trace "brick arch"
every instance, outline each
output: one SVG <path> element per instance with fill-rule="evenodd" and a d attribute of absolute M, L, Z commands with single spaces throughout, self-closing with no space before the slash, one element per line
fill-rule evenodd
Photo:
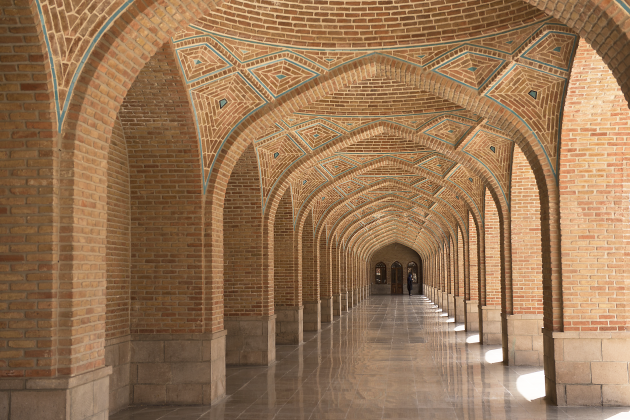
<path fill-rule="evenodd" d="M 342 232 L 337 232 L 340 225 L 347 217 L 350 217 L 360 210 L 393 197 L 399 202 L 408 204 L 418 208 L 418 204 L 413 201 L 401 196 L 397 196 L 390 194 L 384 194 L 383 196 L 371 201 L 366 202 L 357 207 L 342 218 L 339 219 L 332 228 L 330 235 Z M 423 192 L 414 187 L 409 187 L 408 185 L 396 180 L 382 180 L 359 192 L 353 193 L 354 195 L 350 195 L 336 205 L 335 208 L 341 206 L 350 200 L 355 197 L 383 186 L 391 185 L 408 188 L 416 192 L 422 193 Z M 433 210 L 429 209 L 421 208 L 423 212 L 426 212 L 436 217 L 437 221 L 434 223 L 439 224 L 442 231 L 447 232 L 451 235 L 455 233 L 458 225 L 452 226 L 447 222 L 443 221 L 442 215 Z"/>
<path fill-rule="evenodd" d="M 409 212 L 398 204 L 402 203 L 411 204 L 411 200 L 406 200 L 401 197 L 395 197 L 401 199 L 397 204 L 392 204 L 382 208 L 372 210 L 365 215 L 371 215 L 383 211 L 392 209 L 401 210 L 404 214 Z M 440 226 L 438 222 L 431 220 L 433 224 L 437 225 L 439 233 L 435 233 L 432 228 L 429 235 L 436 243 L 443 241 L 447 238 L 447 234 L 445 234 L 442 226 Z M 334 232 L 342 235 L 340 239 L 343 242 L 352 239 L 348 236 L 352 234 L 351 229 L 359 224 L 361 220 L 358 220 L 349 225 L 344 232 Z M 358 208 L 347 217 L 349 217 L 359 211 L 368 207 L 376 203 L 385 201 L 392 196 L 390 195 L 378 199 L 370 203 L 366 203 Z M 417 235 L 421 233 L 421 228 L 414 231 Z M 426 220 L 423 216 L 419 218 Z"/>
<path fill-rule="evenodd" d="M 371 261 L 372 255 L 380 249 L 396 243 L 400 243 L 402 245 L 406 246 L 416 252 L 421 258 L 425 259 L 427 251 L 416 247 L 416 244 L 413 244 L 397 240 L 397 239 L 390 238 L 385 240 L 385 242 L 379 242 L 370 248 L 366 248 L 365 255 L 366 261 Z"/>
<path fill-rule="evenodd" d="M 420 255 L 426 255 L 431 252 L 431 249 L 439 249 L 435 246 L 428 246 L 423 250 L 419 250 L 416 246 L 417 244 L 409 242 L 405 239 L 403 239 L 399 236 L 394 236 L 394 231 L 385 226 L 375 231 L 370 232 L 370 235 L 365 234 L 358 238 L 357 237 L 356 251 L 359 257 L 367 261 L 371 253 L 382 246 L 382 241 L 392 240 L 394 242 L 404 242 L 404 244 L 415 251 Z"/>
<path fill-rule="evenodd" d="M 406 162 L 386 156 L 384 156 L 364 166 L 351 170 L 336 180 L 334 184 L 328 185 L 322 190 L 311 196 L 303 205 L 303 209 L 297 217 L 297 223 L 301 223 L 311 204 L 317 200 L 321 194 L 324 194 L 336 184 L 340 184 L 352 179 L 359 173 L 390 164 L 394 165 L 425 177 L 447 188 L 454 188 L 449 185 L 440 177 Z M 382 182 L 386 181 L 406 189 L 410 189 L 427 198 L 433 201 L 445 201 L 419 188 L 391 179 L 386 179 L 353 192 L 347 195 L 343 201 L 327 210 L 321 215 L 320 220 L 323 221 L 341 204 L 346 202 L 350 199 L 357 197 L 382 185 Z M 466 205 L 471 208 L 471 202 L 466 198 L 464 198 Z M 476 217 L 480 217 L 477 212 Z"/>

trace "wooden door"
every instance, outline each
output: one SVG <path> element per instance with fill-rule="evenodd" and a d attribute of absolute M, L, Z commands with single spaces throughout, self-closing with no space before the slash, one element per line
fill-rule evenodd
<path fill-rule="evenodd" d="M 396 262 L 391 266 L 391 294 L 403 294 L 403 286 L 402 265 Z"/>

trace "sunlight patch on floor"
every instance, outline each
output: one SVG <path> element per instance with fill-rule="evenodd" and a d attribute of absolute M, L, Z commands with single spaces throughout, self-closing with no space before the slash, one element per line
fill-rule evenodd
<path fill-rule="evenodd" d="M 526 399 L 530 401 L 545 397 L 545 383 L 544 370 L 543 370 L 519 376 L 516 382 L 516 386 L 519 393 Z"/>
<path fill-rule="evenodd" d="M 470 336 L 466 339 L 466 343 L 479 343 L 480 341 L 479 333 L 475 335 Z"/>
<path fill-rule="evenodd" d="M 490 364 L 502 362 L 503 360 L 503 350 L 501 349 L 496 349 L 494 350 L 490 350 L 486 352 L 485 357 L 486 362 L 490 363 Z"/>

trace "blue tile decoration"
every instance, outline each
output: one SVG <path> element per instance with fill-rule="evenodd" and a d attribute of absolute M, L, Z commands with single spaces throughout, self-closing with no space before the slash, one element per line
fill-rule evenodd
<path fill-rule="evenodd" d="M 467 69 L 472 72 L 473 72 L 477 70 L 477 67 L 472 66 Z"/>
<path fill-rule="evenodd" d="M 195 64 L 200 65 L 198 64 L 202 64 L 202 61 L 198 59 L 196 59 L 195 62 Z"/>
<path fill-rule="evenodd" d="M 552 51 L 557 52 L 561 52 L 562 47 L 558 46 L 559 47 L 555 47 Z"/>
<path fill-rule="evenodd" d="M 530 96 L 534 99 L 537 99 L 537 91 L 531 90 L 530 90 L 528 94 Z"/>
<path fill-rule="evenodd" d="M 473 179 L 471 178 L 468 179 L 470 180 L 468 181 L 473 182 Z"/>
<path fill-rule="evenodd" d="M 275 76 L 277 77 L 277 78 L 281 80 L 285 78 L 287 76 L 280 74 Z"/>
<path fill-rule="evenodd" d="M 273 155 L 274 158 L 277 158 L 279 156 L 279 152 L 275 152 Z"/>
<path fill-rule="evenodd" d="M 226 106 L 228 102 L 227 99 L 221 99 L 219 102 L 219 108 L 221 109 L 225 106 Z"/>
<path fill-rule="evenodd" d="M 303 180 L 302 186 L 303 185 L 305 185 L 306 184 L 308 180 Z"/>
<path fill-rule="evenodd" d="M 490 150 L 494 153 L 496 153 L 496 149 L 495 146 L 490 146 Z"/>

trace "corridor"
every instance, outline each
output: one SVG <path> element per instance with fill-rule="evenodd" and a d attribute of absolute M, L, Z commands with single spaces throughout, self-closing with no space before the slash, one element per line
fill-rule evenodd
<path fill-rule="evenodd" d="M 212 406 L 178 407 L 137 407 L 125 409 L 112 416 L 109 420 L 202 420 L 237 419 L 246 420 L 269 419 L 362 419 L 562 419 L 615 420 L 630 419 L 628 408 L 614 408 L 560 407 L 548 405 L 543 398 L 544 386 L 542 368 L 516 368 L 503 366 L 500 346 L 479 346 L 477 333 L 468 333 L 423 296 L 372 296 L 354 309 L 324 327 L 320 333 L 304 333 L 304 345 L 277 346 L 277 362 L 270 367 L 235 367 L 227 369 L 227 398 Z"/>

